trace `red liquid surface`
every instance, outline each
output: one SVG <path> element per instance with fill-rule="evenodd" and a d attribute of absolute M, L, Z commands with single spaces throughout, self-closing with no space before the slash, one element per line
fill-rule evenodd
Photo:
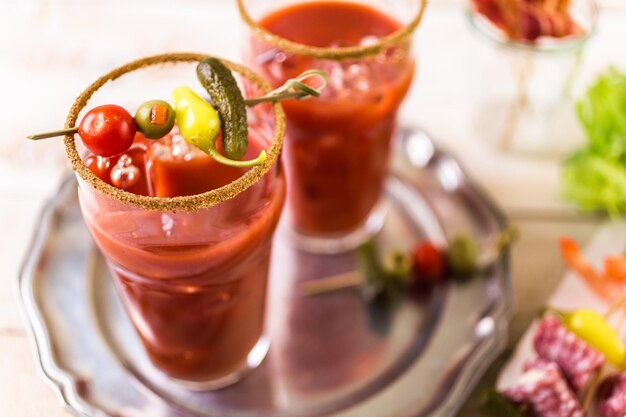
<path fill-rule="evenodd" d="M 279 218 L 284 197 L 284 179 L 272 171 L 245 192 L 212 208 L 188 213 L 171 213 L 134 209 L 90 189 L 81 191 L 81 204 L 86 222 L 95 240 L 107 259 L 126 308 L 154 364 L 169 375 L 182 380 L 202 382 L 216 380 L 245 367 L 246 356 L 262 336 L 266 286 L 272 235 Z M 128 153 L 140 169 L 139 180 L 127 189 L 164 198 L 201 193 L 226 185 L 243 174 L 245 170 L 228 167 L 217 163 L 207 156 L 194 153 L 193 158 L 161 158 L 157 147 L 139 137 Z M 111 167 L 116 164 L 111 160 L 108 169 L 103 161 L 87 163 L 94 173 L 111 184 Z M 251 136 L 247 158 L 254 157 L 263 147 Z"/>
<path fill-rule="evenodd" d="M 251 44 L 251 61 L 266 79 L 276 86 L 310 68 L 321 68 L 330 74 L 331 82 L 320 99 L 283 101 L 287 117 L 287 137 L 285 145 L 285 161 L 290 188 L 288 198 L 293 222 L 296 230 L 304 234 L 324 236 L 349 232 L 363 224 L 381 195 L 388 164 L 390 145 L 395 128 L 397 111 L 410 86 L 414 70 L 413 60 L 409 56 L 409 43 L 403 43 L 384 51 L 379 56 L 341 61 L 319 60 L 278 51 L 254 37 Z M 365 5 L 333 1 L 321 2 L 305 2 L 275 11 L 262 19 L 260 24 L 273 33 L 294 41 L 320 47 L 351 46 L 374 41 L 401 28 L 400 23 L 378 11 Z"/>

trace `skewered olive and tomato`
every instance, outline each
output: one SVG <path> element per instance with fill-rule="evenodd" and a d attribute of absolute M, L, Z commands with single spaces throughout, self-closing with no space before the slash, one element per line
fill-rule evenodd
<path fill-rule="evenodd" d="M 78 132 L 86 148 L 95 155 L 106 157 L 112 157 L 128 151 L 133 142 L 135 134 L 138 130 L 146 139 L 159 139 L 169 134 L 176 122 L 184 139 L 223 164 L 244 167 L 257 165 L 265 160 L 265 153 L 253 161 L 240 161 L 247 149 L 247 119 L 244 100 L 231 72 L 218 59 L 210 58 L 198 64 L 199 75 L 211 72 L 211 77 L 206 76 L 200 77 L 200 81 L 215 102 L 220 104 L 220 115 L 214 107 L 188 87 L 182 86 L 175 89 L 172 95 L 174 106 L 162 100 L 153 100 L 145 102 L 138 107 L 134 117 L 122 107 L 110 104 L 99 106 L 89 111 L 81 121 Z M 214 144 L 221 131 L 223 131 L 223 144 L 226 157 L 220 155 Z M 230 108 L 224 105 L 224 102 L 238 103 L 236 107 Z"/>
<path fill-rule="evenodd" d="M 453 237 L 446 248 L 429 241 L 418 242 L 407 251 L 394 250 L 382 255 L 373 239 L 356 248 L 356 262 L 357 270 L 346 273 L 308 281 L 303 284 L 302 291 L 305 295 L 317 295 L 351 287 L 360 287 L 365 300 L 390 300 L 407 288 L 418 288 L 437 284 L 448 278 L 464 281 L 489 269 L 499 258 L 504 250 L 512 244 L 517 237 L 517 231 L 514 227 L 502 231 L 481 246 L 469 235 L 461 234 Z"/>
<path fill-rule="evenodd" d="M 267 158 L 264 150 L 255 159 L 242 161 L 248 147 L 247 114 L 245 106 L 253 106 L 262 102 L 276 101 L 284 99 L 297 99 L 319 96 L 329 80 L 327 74 L 318 70 L 310 70 L 291 80 L 284 85 L 264 96 L 245 100 L 230 70 L 217 58 L 207 58 L 199 63 L 197 67 L 198 79 L 209 95 L 213 105 L 184 85 L 173 90 L 173 106 L 162 100 L 150 100 L 140 105 L 136 110 L 134 117 L 125 109 L 117 105 L 111 104 L 102 105 L 89 110 L 77 127 L 43 134 L 29 136 L 30 139 L 43 139 L 51 137 L 78 133 L 87 149 L 94 155 L 102 157 L 114 157 L 128 151 L 132 145 L 137 132 L 147 139 L 157 140 L 168 135 L 177 123 L 181 135 L 185 140 L 209 155 L 218 162 L 227 165 L 242 168 L 259 165 Z M 321 85 L 314 89 L 302 82 L 312 77 L 321 77 Z M 216 142 L 221 135 L 223 154 L 217 149 Z"/>

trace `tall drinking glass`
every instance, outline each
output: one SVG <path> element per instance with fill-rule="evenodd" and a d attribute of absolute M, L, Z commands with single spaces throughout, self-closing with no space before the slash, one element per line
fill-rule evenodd
<path fill-rule="evenodd" d="M 298 244 L 312 251 L 337 252 L 353 247 L 382 226 L 384 215 L 380 202 L 389 159 L 391 142 L 396 130 L 397 112 L 412 82 L 415 64 L 411 52 L 411 38 L 424 13 L 425 0 L 333 1 L 238 0 L 240 15 L 251 31 L 245 46 L 245 61 L 261 73 L 274 87 L 308 69 L 317 68 L 326 71 L 331 79 L 319 100 L 283 101 L 287 119 L 285 159 L 288 182 L 288 218 Z"/>
<path fill-rule="evenodd" d="M 97 167 L 114 164 L 119 173 L 111 171 L 110 178 L 126 177 L 128 192 L 100 179 L 106 170 L 93 168 L 93 156 L 81 155 L 72 136 L 66 137 L 67 153 L 78 176 L 80 205 L 86 225 L 107 262 L 126 310 L 153 364 L 174 381 L 192 389 L 215 389 L 231 384 L 260 363 L 268 350 L 269 342 L 264 336 L 265 297 L 273 233 L 280 216 L 285 193 L 285 181 L 279 166 L 279 157 L 284 131 L 284 117 L 280 104 L 262 104 L 248 109 L 249 148 L 246 157 L 258 155 L 260 149 L 267 149 L 267 160 L 261 165 L 247 170 L 220 165 L 199 150 L 188 145 L 176 134 L 158 141 L 136 139 L 131 149 L 114 160 L 98 157 Z M 129 87 L 153 76 L 170 91 L 177 87 L 170 79 L 172 71 L 196 74 L 193 64 L 206 57 L 194 54 L 168 54 L 136 61 L 115 70 L 96 81 L 77 99 L 67 119 L 67 126 L 74 126 L 80 112 L 94 92 L 106 84 L 109 89 L 118 84 Z M 269 85 L 256 74 L 242 66 L 224 62 L 236 74 L 245 96 L 257 96 L 270 91 Z M 139 102 L 155 97 L 156 91 L 144 88 L 143 94 L 133 97 Z M 129 92 L 125 97 L 114 95 L 116 103 L 127 102 Z M 131 82 L 124 84 L 125 78 L 132 77 Z"/>

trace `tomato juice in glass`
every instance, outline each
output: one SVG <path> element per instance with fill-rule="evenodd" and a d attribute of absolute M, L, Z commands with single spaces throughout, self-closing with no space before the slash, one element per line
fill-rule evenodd
<path fill-rule="evenodd" d="M 325 241 L 331 246 L 347 237 L 363 232 L 367 222 L 374 215 L 382 193 L 390 155 L 390 147 L 396 127 L 397 112 L 412 82 L 415 64 L 410 52 L 410 36 L 421 15 L 421 7 L 410 27 L 388 14 L 367 4 L 339 1 L 302 1 L 266 11 L 253 18 L 245 14 L 255 1 L 240 0 L 240 10 L 244 19 L 252 29 L 245 60 L 276 87 L 307 69 L 316 68 L 328 72 L 330 82 L 319 99 L 313 100 L 286 100 L 283 104 L 287 117 L 287 133 L 285 145 L 285 162 L 289 186 L 288 199 L 291 226 L 302 239 Z M 403 33 L 393 41 L 382 44 L 385 38 Z"/>
<path fill-rule="evenodd" d="M 124 155 L 112 158 L 88 156 L 83 169 L 79 169 L 79 199 L 84 219 L 95 241 L 106 259 L 127 312 L 153 364 L 172 379 L 191 389 L 214 389 L 233 383 L 246 371 L 257 366 L 267 351 L 269 343 L 264 336 L 265 297 L 273 233 L 279 220 L 285 194 L 285 181 L 278 162 L 279 147 L 267 153 L 272 162 L 265 174 L 260 167 L 245 169 L 221 165 L 182 139 L 175 129 L 167 138 L 154 141 L 137 136 L 133 145 Z M 244 159 L 252 159 L 282 140 L 282 115 L 273 112 L 279 107 L 264 104 L 248 109 L 249 148 Z M 202 203 L 206 192 L 217 193 L 225 190 L 229 192 L 213 204 Z M 90 173 L 109 184 L 123 187 L 135 194 L 120 194 L 121 190 L 95 182 Z M 263 94 L 259 89 L 246 87 L 246 93 Z M 129 196 L 140 202 L 139 206 L 126 200 Z M 248 181 L 249 188 L 241 190 L 242 181 Z"/>

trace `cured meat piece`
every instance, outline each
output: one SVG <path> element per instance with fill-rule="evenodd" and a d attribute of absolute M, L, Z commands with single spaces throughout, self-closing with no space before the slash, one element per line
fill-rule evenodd
<path fill-rule="evenodd" d="M 527 369 L 520 378 L 517 385 L 504 391 L 503 394 L 511 400 L 519 404 L 526 404 L 529 408 L 532 416 L 541 417 L 587 417 L 578 400 L 560 371 L 558 365 L 554 362 L 543 359 L 537 359 L 526 365 Z"/>
<path fill-rule="evenodd" d="M 534 339 L 534 348 L 540 358 L 556 363 L 576 393 L 581 393 L 593 376 L 605 363 L 604 356 L 580 339 L 566 328 L 559 319 L 553 316 L 547 316 L 540 321 Z"/>
<path fill-rule="evenodd" d="M 596 396 L 596 409 L 599 417 L 622 417 L 626 415 L 626 375 L 624 372 L 623 374 L 611 376 L 604 380 L 599 387 Z"/>

